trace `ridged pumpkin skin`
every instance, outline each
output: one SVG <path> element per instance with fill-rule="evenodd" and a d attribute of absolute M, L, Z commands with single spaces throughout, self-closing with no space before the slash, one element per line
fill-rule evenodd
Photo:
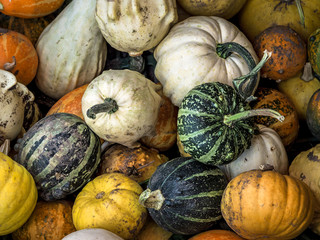
<path fill-rule="evenodd" d="M 86 228 L 88 229 L 84 229 L 76 231 L 72 233 L 71 233 L 62 239 L 63 240 L 77 240 L 81 239 L 90 240 L 122 240 L 124 239 L 111 232 L 107 230 L 99 228 Z"/>
<path fill-rule="evenodd" d="M 239 236 L 235 233 L 231 231 L 227 230 L 218 230 L 214 229 L 216 230 L 209 230 L 198 234 L 188 239 L 191 240 L 245 240 Z"/>
<path fill-rule="evenodd" d="M 40 1 L 36 0 L 13 0 L 15 1 L 7 0 L 1 0 L 0 3 L 0 11 L 4 14 L 21 18 L 37 18 L 42 17 L 54 12 L 55 11 L 63 4 L 64 0 L 44 0 Z"/>
<path fill-rule="evenodd" d="M 38 195 L 37 189 L 34 181 L 30 173 L 22 166 L 0 151 L 0 187 L 1 191 L 0 198 L 1 205 L 0 206 L 0 236 L 9 234 L 13 232 L 22 226 L 28 219 L 32 213 L 37 203 Z"/>
<path fill-rule="evenodd" d="M 320 25 L 319 28 L 310 35 L 308 39 L 308 58 L 309 60 L 313 70 L 316 74 L 320 75 Z"/>
<path fill-rule="evenodd" d="M 311 97 L 307 105 L 306 118 L 307 125 L 309 129 L 313 136 L 314 136 L 318 139 L 320 139 L 320 89 L 314 92 L 314 93 Z"/>
<path fill-rule="evenodd" d="M 256 239 L 288 240 L 295 238 L 305 230 L 311 222 L 313 217 L 315 204 L 313 194 L 310 188 L 303 182 L 287 175 L 283 175 L 274 171 L 267 171 L 253 170 L 242 173 L 230 181 L 227 186 L 222 197 L 221 204 L 221 208 L 222 214 L 227 223 L 237 234 L 246 239 Z"/>
<path fill-rule="evenodd" d="M 16 77 L 18 82 L 27 85 L 33 80 L 37 72 L 38 66 L 38 55 L 34 46 L 30 40 L 24 35 L 15 31 L 10 30 L 6 29 L 0 28 L 0 68 L 12 72 Z"/>
<path fill-rule="evenodd" d="M 77 230 L 88 228 L 103 228 L 116 234 L 125 239 L 131 239 L 139 233 L 145 223 L 147 216 L 147 210 L 138 202 L 139 196 L 143 190 L 141 186 L 135 181 L 120 173 L 109 173 L 98 176 L 87 184 L 76 197 L 72 212 L 73 221 Z"/>
<path fill-rule="evenodd" d="M 73 202 L 64 200 L 49 202 L 39 201 L 36 206 L 32 214 L 28 220 L 23 226 L 12 233 L 12 240 L 53 240 L 60 239 L 72 232 L 76 231 L 72 221 L 72 206 Z"/>

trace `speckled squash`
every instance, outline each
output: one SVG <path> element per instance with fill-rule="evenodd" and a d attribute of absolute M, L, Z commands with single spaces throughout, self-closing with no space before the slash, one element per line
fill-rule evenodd
<path fill-rule="evenodd" d="M 311 64 L 312 68 L 316 74 L 320 75 L 320 25 L 319 28 L 310 35 L 308 39 L 308 58 Z"/>
<path fill-rule="evenodd" d="M 318 139 L 320 139 L 320 99 L 320 89 L 314 92 L 314 93 L 311 97 L 307 105 L 306 118 L 306 120 L 308 128 L 313 136 L 314 136 Z"/>
<path fill-rule="evenodd" d="M 36 206 L 32 214 L 26 223 L 21 227 L 12 233 L 12 240 L 52 240 L 61 239 L 72 232 L 76 231 L 72 221 L 72 208 L 73 202 L 69 200 L 60 200 L 58 201 L 47 202 L 43 201 L 38 201 Z"/>

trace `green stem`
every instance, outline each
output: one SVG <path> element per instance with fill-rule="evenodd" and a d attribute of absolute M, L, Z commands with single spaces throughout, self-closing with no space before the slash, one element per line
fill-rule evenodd
<path fill-rule="evenodd" d="M 277 111 L 270 109 L 252 109 L 254 110 L 249 110 L 237 113 L 232 115 L 228 115 L 224 116 L 224 120 L 223 121 L 226 125 L 230 126 L 235 122 L 252 117 L 257 116 L 266 116 L 273 117 L 282 122 L 284 120 L 284 116 L 277 112 Z"/>
<path fill-rule="evenodd" d="M 147 189 L 141 193 L 139 197 L 139 203 L 143 206 L 147 208 L 152 208 L 156 210 L 160 210 L 165 200 L 160 190 L 152 191 L 149 189 Z"/>
<path fill-rule="evenodd" d="M 117 102 L 113 99 L 109 98 L 105 98 L 103 103 L 95 105 L 88 109 L 86 113 L 88 118 L 95 119 L 97 114 L 100 113 L 105 112 L 111 114 L 117 111 L 119 107 L 118 108 Z"/>
<path fill-rule="evenodd" d="M 297 6 L 300 19 L 301 23 L 303 26 L 304 28 L 305 26 L 305 19 L 303 11 L 301 4 L 301 0 L 295 0 Z"/>

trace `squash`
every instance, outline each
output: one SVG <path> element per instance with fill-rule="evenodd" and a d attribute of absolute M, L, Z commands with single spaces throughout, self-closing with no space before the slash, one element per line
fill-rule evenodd
<path fill-rule="evenodd" d="M 236 21 L 241 31 L 248 37 L 251 42 L 253 42 L 256 36 L 269 27 L 276 25 L 282 25 L 290 27 L 300 35 L 305 42 L 307 42 L 308 38 L 312 32 L 319 28 L 320 16 L 319 14 L 320 10 L 320 6 L 318 0 L 310 0 L 306 1 L 294 0 L 248 0 L 244 5 L 237 15 Z"/>
<path fill-rule="evenodd" d="M 320 75 L 320 25 L 319 28 L 313 32 L 311 34 L 308 39 L 308 43 L 307 47 L 308 51 L 308 58 L 312 67 L 313 71 L 317 74 Z"/>
<path fill-rule="evenodd" d="M 221 202 L 221 211 L 224 219 L 232 230 L 245 239 L 253 239 L 258 240 L 262 239 L 285 240 L 293 239 L 306 230 L 312 220 L 314 212 L 315 202 L 313 194 L 310 188 L 303 182 L 290 176 L 281 174 L 274 171 L 251 170 L 240 174 L 229 182 L 223 194 Z"/>
<path fill-rule="evenodd" d="M 27 131 L 37 122 L 43 117 L 43 115 L 37 103 L 35 102 L 28 102 L 25 107 L 25 111 L 23 124 L 23 128 L 26 132 Z"/>
<path fill-rule="evenodd" d="M 39 65 L 35 81 L 38 88 L 45 94 L 53 99 L 58 100 L 67 93 L 91 81 L 102 72 L 105 65 L 107 54 L 107 44 L 102 35 L 94 16 L 95 12 L 96 1 L 78 0 L 73 0 L 44 30 L 41 34 L 36 45 L 36 49 L 39 56 Z"/>
<path fill-rule="evenodd" d="M 143 190 L 141 186 L 135 181 L 121 173 L 109 173 L 98 176 L 85 185 L 84 187 L 77 196 L 74 203 L 72 214 L 74 224 L 77 230 L 88 228 L 102 228 L 112 232 L 125 239 L 132 239 L 140 232 L 147 218 L 147 211 L 143 206 L 139 204 L 139 196 Z"/>
<path fill-rule="evenodd" d="M 134 240 L 168 240 L 173 234 L 159 226 L 149 215 L 148 217 L 145 224 L 137 236 Z"/>
<path fill-rule="evenodd" d="M 191 240 L 231 240 L 245 240 L 239 236 L 232 231 L 228 230 L 225 230 L 215 229 L 213 230 L 209 230 L 198 234 L 188 239 Z"/>
<path fill-rule="evenodd" d="M 138 148 L 129 148 L 120 144 L 114 144 L 109 148 L 105 151 L 101 157 L 101 161 L 98 168 L 98 175 L 101 175 L 105 173 L 119 172 L 124 174 L 134 180 L 141 184 L 149 179 L 159 165 L 169 160 L 165 155 L 161 154 L 156 150 L 141 146 Z"/>
<path fill-rule="evenodd" d="M 76 191 L 86 184 L 97 168 L 100 161 L 100 140 L 92 130 L 86 125 L 84 121 L 75 115 L 67 113 L 56 113 L 43 118 L 36 123 L 25 133 L 21 139 L 18 139 L 15 149 L 18 153 L 15 160 L 24 166 L 31 174 L 34 178 L 40 194 L 41 198 L 47 201 L 59 199 L 62 199 Z"/>
<path fill-rule="evenodd" d="M 13 0 L 15 1 L 7 0 L 1 0 L 0 3 L 0 11 L 4 14 L 21 18 L 37 18 L 42 17 L 48 15 L 52 13 L 62 6 L 64 0 L 44 0 L 40 1 L 36 0 Z"/>
<path fill-rule="evenodd" d="M 82 110 L 85 121 L 98 136 L 106 141 L 113 143 L 118 143 L 128 147 L 138 147 L 141 145 L 136 141 L 145 136 L 154 136 L 155 132 L 155 125 L 157 121 L 160 106 L 162 98 L 156 91 L 160 90 L 161 86 L 157 85 L 146 78 L 141 73 L 131 70 L 126 69 L 122 70 L 106 70 L 92 81 L 88 86 L 83 95 L 82 100 Z"/>
<path fill-rule="evenodd" d="M 288 174 L 289 163 L 287 153 L 279 135 L 272 129 L 262 125 L 258 124 L 258 132 L 253 136 L 250 147 L 243 152 L 236 160 L 228 164 L 219 166 L 219 167 L 225 174 L 229 181 L 241 173 L 247 171 L 257 169 L 266 169 L 271 168 L 278 172 L 282 174 Z"/>
<path fill-rule="evenodd" d="M 122 240 L 124 239 L 111 232 L 107 230 L 99 228 L 87 228 L 89 229 L 84 229 L 73 232 L 63 238 L 62 240 L 78 240 L 82 239 L 91 240 Z"/>
<path fill-rule="evenodd" d="M 319 89 L 315 91 L 311 97 L 307 105 L 306 117 L 306 121 L 308 128 L 312 135 L 318 139 L 319 141 L 320 137 L 320 108 L 319 103 L 320 89 Z"/>
<path fill-rule="evenodd" d="M 183 21 L 178 23 L 171 28 L 168 34 L 155 49 L 154 56 L 157 62 L 155 69 L 155 76 L 161 82 L 165 96 L 169 97 L 174 105 L 179 107 L 184 96 L 194 87 L 206 82 L 221 82 L 233 86 L 233 80 L 248 73 L 254 67 L 258 60 L 256 53 L 251 44 L 244 34 L 234 25 L 230 22 L 220 17 L 208 16 L 194 16 L 188 18 Z M 250 92 L 253 92 L 258 85 L 259 81 L 259 74 L 258 78 L 251 88 Z"/>
<path fill-rule="evenodd" d="M 0 236 L 12 233 L 23 225 L 28 219 L 32 213 L 36 205 L 38 196 L 36 185 L 30 173 L 22 166 L 13 160 L 4 153 L 0 152 L 0 187 L 1 191 L 0 200 L 1 203 L 0 208 L 1 215 L 0 216 Z"/>
<path fill-rule="evenodd" d="M 216 16 L 221 17 L 227 19 L 229 19 L 236 15 L 243 6 L 247 0 L 214 0 L 216 1 L 206 0 L 195 1 L 191 0 L 177 0 L 177 1 L 186 11 L 192 15 L 211 16 Z"/>
<path fill-rule="evenodd" d="M 226 187 L 227 181 L 222 171 L 216 167 L 203 164 L 192 158 L 177 157 L 159 166 L 150 179 L 146 189 L 140 195 L 139 200 L 142 205 L 148 208 L 149 213 L 152 218 L 158 225 L 166 230 L 175 234 L 189 235 L 198 233 L 208 229 L 221 219 L 220 204 L 222 194 L 225 187 Z"/>
<path fill-rule="evenodd" d="M 259 116 L 255 117 L 255 121 L 257 124 L 261 124 L 273 129 L 278 133 L 281 138 L 283 144 L 286 148 L 297 139 L 299 133 L 300 125 L 298 115 L 294 105 L 293 104 L 286 95 L 275 89 L 270 87 L 259 87 L 255 93 L 256 101 L 252 101 L 251 105 L 253 109 L 267 108 L 272 109 L 282 114 L 285 118 L 282 122 L 274 118 L 263 116 Z"/>
<path fill-rule="evenodd" d="M 320 88 L 320 83 L 317 78 L 313 76 L 311 67 L 310 62 L 307 62 L 304 67 L 304 71 L 299 73 L 295 76 L 288 79 L 284 81 L 277 83 L 278 90 L 287 96 L 289 100 L 293 103 L 299 118 L 299 120 L 304 121 L 306 120 L 306 114 L 308 103 L 310 99 L 314 92 Z"/>
<path fill-rule="evenodd" d="M 15 31 L 10 30 L 6 29 L 0 28 L 0 69 L 12 72 L 16 77 L 18 82 L 27 85 L 33 80 L 36 74 L 38 67 L 38 55 L 35 48 L 31 42 L 26 36 Z"/>
<path fill-rule="evenodd" d="M 61 200 L 59 201 L 48 202 L 42 201 L 38 201 L 34 210 L 32 214 L 26 223 L 21 227 L 12 233 L 12 240 L 53 240 L 60 239 L 72 232 L 76 231 L 72 221 L 72 206 L 73 202 L 69 200 Z"/>
<path fill-rule="evenodd" d="M 300 72 L 303 68 L 306 62 L 307 54 L 306 44 L 300 36 L 293 30 L 290 27 L 278 25 L 276 25 L 266 29 L 259 34 L 255 39 L 253 46 L 259 58 L 263 56 L 265 50 L 272 52 L 272 56 L 264 65 L 261 70 L 261 77 L 266 78 L 279 81 L 286 80 L 294 76 Z"/>
<path fill-rule="evenodd" d="M 140 56 L 143 52 L 154 48 L 165 36 L 171 27 L 178 19 L 176 4 L 175 0 L 140 1 L 136 0 L 133 1 L 129 0 L 117 1 L 97 0 L 96 15 L 96 20 L 103 35 L 107 42 L 114 48 L 122 52 L 127 52 L 131 57 Z"/>

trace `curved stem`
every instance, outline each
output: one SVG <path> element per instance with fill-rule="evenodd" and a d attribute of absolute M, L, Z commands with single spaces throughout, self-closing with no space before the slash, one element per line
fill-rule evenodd
<path fill-rule="evenodd" d="M 118 108 L 117 102 L 113 99 L 109 98 L 105 98 L 103 103 L 95 105 L 88 109 L 86 113 L 88 118 L 95 119 L 97 114 L 103 112 L 111 114 L 117 111 L 119 107 Z"/>
<path fill-rule="evenodd" d="M 4 70 L 9 71 L 11 71 L 16 65 L 16 60 L 15 56 L 12 56 L 13 61 L 11 62 L 5 63 L 3 67 L 4 67 Z"/>
<path fill-rule="evenodd" d="M 303 26 L 304 28 L 305 26 L 305 19 L 303 11 L 301 4 L 301 0 L 295 0 L 297 6 L 300 19 L 301 23 Z"/>
<path fill-rule="evenodd" d="M 139 199 L 139 203 L 143 206 L 147 208 L 152 208 L 156 210 L 160 210 L 165 200 L 160 190 L 152 191 L 149 189 L 147 189 L 141 193 Z"/>

